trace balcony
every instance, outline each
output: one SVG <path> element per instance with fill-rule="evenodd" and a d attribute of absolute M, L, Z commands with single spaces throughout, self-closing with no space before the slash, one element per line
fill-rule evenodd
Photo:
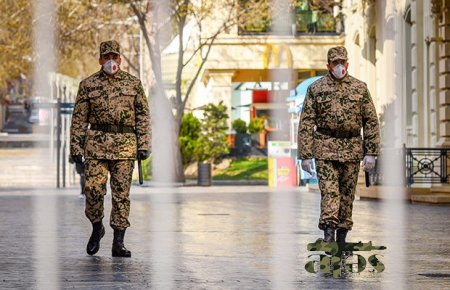
<path fill-rule="evenodd" d="M 334 17 L 332 13 L 327 10 L 318 8 L 320 9 L 306 10 L 296 9 L 290 12 L 291 17 L 284 17 L 284 23 L 277 23 L 277 27 L 276 32 L 273 28 L 272 19 L 261 14 L 251 18 L 239 25 L 238 34 L 243 36 L 246 35 L 293 35 L 297 36 L 304 35 L 339 35 L 344 32 L 344 23 L 340 12 L 338 17 Z"/>

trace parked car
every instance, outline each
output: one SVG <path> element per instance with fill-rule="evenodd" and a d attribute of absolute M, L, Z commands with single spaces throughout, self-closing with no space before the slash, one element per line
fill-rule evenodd
<path fill-rule="evenodd" d="M 49 108 L 45 108 L 39 107 L 39 103 L 40 104 L 46 103 L 47 104 L 51 101 L 47 98 L 39 97 L 34 97 L 32 98 L 31 99 L 31 110 L 28 118 L 28 122 L 38 125 L 48 125 L 50 113 L 50 109 Z"/>
<path fill-rule="evenodd" d="M 27 114 L 26 110 L 22 104 L 20 105 L 9 105 L 7 113 L 7 118 L 3 127 L 3 132 L 12 133 L 32 133 L 32 125 L 28 122 L 27 118 Z"/>

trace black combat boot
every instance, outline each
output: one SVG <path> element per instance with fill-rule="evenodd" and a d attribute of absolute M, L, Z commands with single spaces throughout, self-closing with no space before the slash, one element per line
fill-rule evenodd
<path fill-rule="evenodd" d="M 327 242 L 335 242 L 335 229 L 331 226 L 328 225 L 324 227 L 324 241 Z"/>
<path fill-rule="evenodd" d="M 336 241 L 339 243 L 344 243 L 347 241 L 345 240 L 348 232 L 348 229 L 344 229 L 340 228 L 341 229 L 337 229 L 336 234 Z"/>
<path fill-rule="evenodd" d="M 93 255 L 97 253 L 100 247 L 100 243 L 101 237 L 102 239 L 105 234 L 105 229 L 101 221 L 92 224 L 93 228 L 89 241 L 87 245 L 87 252 L 89 255 Z"/>
<path fill-rule="evenodd" d="M 124 230 L 120 230 L 114 229 L 114 236 L 112 248 L 112 256 L 115 257 L 131 257 L 131 252 L 125 248 L 127 247 L 124 246 L 124 242 L 125 228 Z"/>

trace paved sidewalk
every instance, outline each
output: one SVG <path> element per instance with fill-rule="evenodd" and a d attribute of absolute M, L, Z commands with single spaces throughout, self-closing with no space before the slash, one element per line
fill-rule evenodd
<path fill-rule="evenodd" d="M 49 188 L 56 187 L 56 164 L 51 160 L 57 158 L 50 154 L 50 150 L 42 148 L 10 148 L 8 149 L 0 149 L 0 188 Z"/>
<path fill-rule="evenodd" d="M 132 254 L 132 258 L 111 258 L 112 229 L 108 226 L 99 253 L 93 257 L 86 255 L 85 250 L 91 227 L 84 215 L 84 200 L 78 198 L 78 187 L 61 190 L 51 189 L 0 189 L 0 289 L 386 289 L 450 289 L 450 207 L 415 205 L 402 203 L 393 208 L 379 201 L 358 200 L 354 205 L 355 228 L 349 235 L 349 241 L 372 241 L 374 245 L 387 245 L 387 250 L 378 252 L 387 269 L 382 273 L 370 272 L 369 266 L 365 271 L 339 279 L 322 274 L 309 274 L 304 268 L 310 254 L 305 247 L 323 234 L 317 227 L 319 195 L 300 188 L 290 191 L 275 191 L 263 186 L 237 186 L 187 187 L 168 189 L 132 186 L 131 228 L 127 232 L 125 241 Z M 104 221 L 107 226 L 111 204 L 109 192 L 106 198 L 106 213 Z M 393 210 L 402 213 L 402 225 L 392 219 Z"/>

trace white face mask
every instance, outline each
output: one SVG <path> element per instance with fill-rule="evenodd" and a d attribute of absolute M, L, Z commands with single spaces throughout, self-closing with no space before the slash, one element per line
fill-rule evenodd
<path fill-rule="evenodd" d="M 347 71 L 344 65 L 340 64 L 338 64 L 332 69 L 332 73 L 335 78 L 339 79 L 339 80 L 344 78 L 346 76 L 347 72 Z"/>
<path fill-rule="evenodd" d="M 119 65 L 113 60 L 109 60 L 102 66 L 104 71 L 108 74 L 111 75 L 115 74 L 119 69 Z"/>

